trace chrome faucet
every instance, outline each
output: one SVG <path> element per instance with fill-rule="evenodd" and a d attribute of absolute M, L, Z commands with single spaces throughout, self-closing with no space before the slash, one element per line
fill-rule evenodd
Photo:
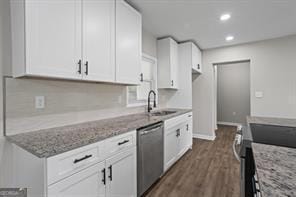
<path fill-rule="evenodd" d="M 149 114 L 152 109 L 152 107 L 150 105 L 150 97 L 151 93 L 154 94 L 154 102 L 153 106 L 155 109 L 156 105 L 156 95 L 155 91 L 151 90 L 150 90 L 148 94 L 148 112 Z"/>

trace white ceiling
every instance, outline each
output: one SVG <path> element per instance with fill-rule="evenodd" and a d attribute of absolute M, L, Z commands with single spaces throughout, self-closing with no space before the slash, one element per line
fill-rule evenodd
<path fill-rule="evenodd" d="M 294 34 L 296 34 L 296 0 L 127 0 L 134 6 L 141 11 L 143 19 L 143 25 L 145 29 L 149 31 L 157 37 L 161 37 L 170 35 L 177 39 L 176 41 L 193 40 L 198 44 L 200 48 L 205 49 L 250 42 L 262 40 Z M 231 13 L 231 19 L 225 22 L 221 22 L 219 18 L 222 13 Z M 234 35 L 234 40 L 230 42 L 225 41 L 226 35 Z"/>

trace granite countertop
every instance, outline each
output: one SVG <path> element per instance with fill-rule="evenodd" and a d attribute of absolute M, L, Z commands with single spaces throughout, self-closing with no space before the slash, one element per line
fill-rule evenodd
<path fill-rule="evenodd" d="M 39 158 L 46 158 L 81 147 L 90 144 L 103 140 L 107 138 L 121 134 L 168 119 L 193 111 L 188 109 L 161 109 L 164 110 L 177 111 L 177 112 L 169 115 L 161 116 L 150 116 L 146 113 L 141 113 L 123 116 L 107 119 L 88 122 L 72 125 L 41 130 L 24 133 L 10 136 L 5 136 L 7 140 L 21 147 Z"/>
<path fill-rule="evenodd" d="M 285 196 L 289 197 L 296 196 L 296 149 L 270 145 L 256 143 L 252 143 L 252 147 L 255 163 L 257 173 L 259 181 L 260 189 L 263 197 L 268 197 Z"/>

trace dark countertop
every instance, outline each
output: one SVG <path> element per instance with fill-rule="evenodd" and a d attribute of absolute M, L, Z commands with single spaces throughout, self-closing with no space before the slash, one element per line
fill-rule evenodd
<path fill-rule="evenodd" d="M 296 149 L 270 145 L 256 143 L 252 143 L 252 147 L 255 163 L 257 173 L 259 181 L 260 189 L 263 197 L 275 197 L 279 196 L 283 197 L 285 196 L 289 197 L 296 196 Z"/>
<path fill-rule="evenodd" d="M 292 127 L 296 127 L 296 119 L 277 118 L 269 117 L 264 117 L 248 116 L 247 119 L 248 126 L 250 124 L 259 124 L 268 125 L 283 126 Z"/>
<path fill-rule="evenodd" d="M 266 125 L 283 126 L 292 127 L 296 127 L 296 119 L 275 118 L 271 117 L 264 117 L 248 116 L 247 119 L 247 125 L 245 128 L 244 126 L 242 131 L 243 135 L 243 140 L 250 144 L 253 140 L 252 135 L 250 128 L 250 124 L 259 124 Z"/>
<path fill-rule="evenodd" d="M 161 116 L 150 116 L 146 113 L 141 113 L 123 116 L 107 119 L 88 122 L 72 125 L 41 130 L 24 133 L 10 136 L 5 136 L 7 140 L 17 145 L 40 158 L 46 158 L 81 147 L 118 135 L 152 124 L 172 118 L 192 111 L 191 109 L 160 109 L 163 110 L 177 111 L 177 112 L 169 115 Z"/>

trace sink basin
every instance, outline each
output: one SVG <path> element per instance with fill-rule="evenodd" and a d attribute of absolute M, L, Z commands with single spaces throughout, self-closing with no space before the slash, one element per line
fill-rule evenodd
<path fill-rule="evenodd" d="M 254 142 L 266 144 L 282 146 L 296 148 L 296 127 L 276 126 L 272 125 L 252 124 L 250 125 L 253 141 Z"/>
<path fill-rule="evenodd" d="M 155 111 L 157 112 L 152 112 L 151 115 L 154 116 L 162 116 L 169 115 L 177 112 L 175 111 Z"/>

